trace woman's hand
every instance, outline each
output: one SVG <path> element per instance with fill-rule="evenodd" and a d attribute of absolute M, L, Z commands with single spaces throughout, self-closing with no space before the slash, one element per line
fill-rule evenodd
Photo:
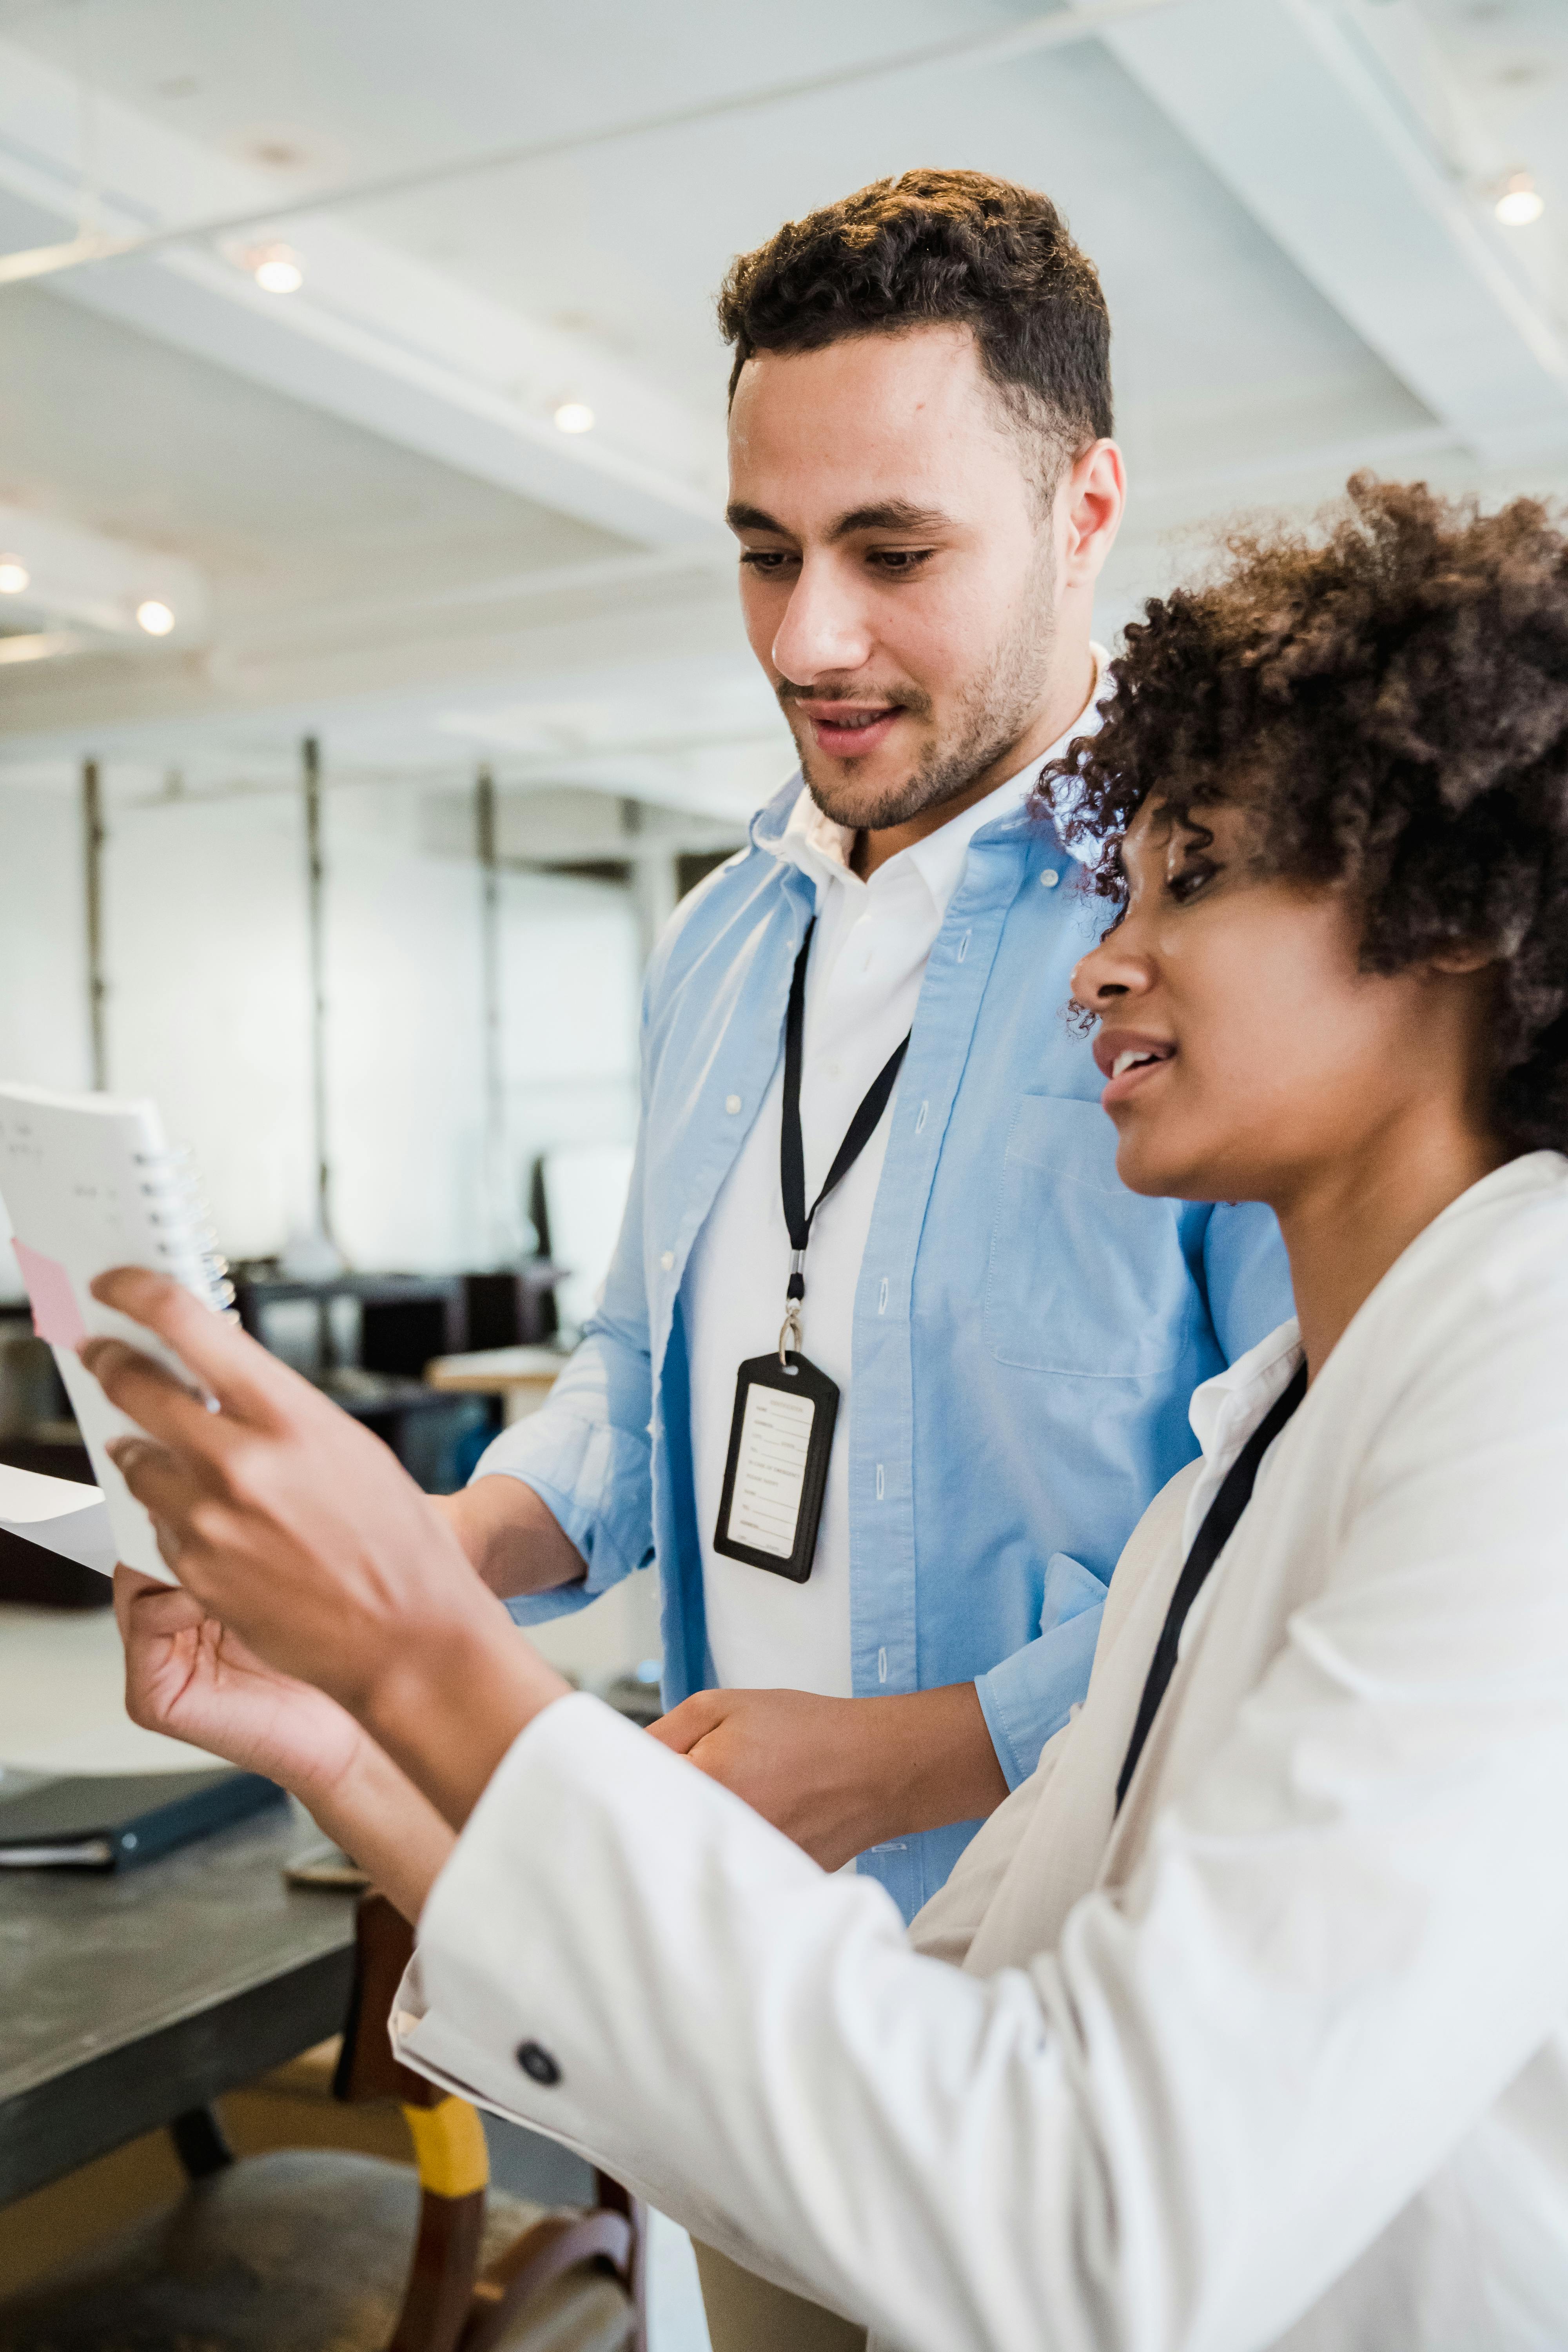
<path fill-rule="evenodd" d="M 170 1588 L 121 1564 L 114 1575 L 114 1605 L 126 1654 L 126 1710 L 141 1727 L 177 1738 L 281 1783 L 315 1811 L 325 1806 L 353 1768 L 365 1736 L 350 1714 L 319 1691 L 268 1666 L 185 1591 Z"/>
<path fill-rule="evenodd" d="M 122 1267 L 93 1282 L 94 1295 L 164 1339 L 216 1403 L 216 1411 L 168 1371 L 116 1340 L 89 1339 L 80 1353 L 110 1400 L 149 1434 L 116 1441 L 113 1455 L 131 1490 L 151 1513 L 162 1552 L 189 1596 L 284 1684 L 305 1681 L 348 1710 L 455 1827 L 460 1825 L 518 1731 L 568 1686 L 539 1659 L 471 1569 L 453 1529 L 380 1442 L 292 1371 L 165 1276 Z M 185 1702 L 194 1722 L 203 1706 L 199 1684 Z"/>
<path fill-rule="evenodd" d="M 115 1575 L 115 1608 L 127 1655 L 126 1705 L 132 1720 L 275 1780 L 300 1798 L 322 1828 L 359 1862 L 413 1923 L 453 1845 L 450 1829 L 428 1801 L 340 1706 L 312 1687 L 268 1666 L 192 1596 L 120 1565 Z"/>

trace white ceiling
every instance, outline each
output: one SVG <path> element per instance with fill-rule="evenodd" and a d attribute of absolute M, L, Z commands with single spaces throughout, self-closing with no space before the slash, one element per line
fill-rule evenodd
<path fill-rule="evenodd" d="M 65 656 L 0 667 L 0 775 L 62 782 L 82 753 L 212 779 L 286 765 L 300 730 L 320 730 L 336 769 L 459 769 L 487 751 L 519 779 L 578 782 L 713 812 L 750 807 L 785 759 L 785 740 L 739 636 L 719 511 L 725 362 L 711 296 L 730 256 L 811 205 L 916 162 L 974 165 L 1049 188 L 1101 269 L 1112 310 L 1120 415 L 1134 501 L 1103 600 L 1108 632 L 1184 558 L 1194 529 L 1244 504 L 1315 501 L 1361 462 L 1494 490 L 1568 482 L 1568 4 L 1544 0 L 1067 0 L 1070 43 L 893 70 L 926 44 L 984 39 L 1037 18 L 1032 0 L 681 0 L 663 10 L 592 0 L 566 11 L 476 0 L 0 0 L 0 253 L 55 244 L 85 224 L 121 238 L 223 221 L 251 225 L 0 286 L 0 503 L 196 566 L 209 617 L 161 646 L 88 638 Z M 300 294 L 260 296 L 225 246 L 285 236 L 307 268 Z M 1518 164 L 1535 171 L 1548 205 L 1542 223 L 1510 236 L 1491 217 L 1493 183 Z M 544 142 L 575 146 L 366 196 L 365 187 Z M 550 414 L 569 394 L 593 402 L 596 430 L 568 442 Z M 57 616 L 7 598 L 5 625 L 46 634 Z M 698 120 L 606 139 L 614 126 L 706 108 Z M 740 106 L 734 98 L 815 79 L 807 93 Z"/>

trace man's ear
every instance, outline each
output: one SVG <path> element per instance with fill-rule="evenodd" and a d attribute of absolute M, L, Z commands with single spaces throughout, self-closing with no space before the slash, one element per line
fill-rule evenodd
<path fill-rule="evenodd" d="M 1125 504 L 1126 478 L 1122 454 L 1114 440 L 1100 438 L 1078 454 L 1058 488 L 1058 528 L 1063 531 L 1060 582 L 1066 586 L 1091 583 L 1099 574 L 1113 544 Z"/>

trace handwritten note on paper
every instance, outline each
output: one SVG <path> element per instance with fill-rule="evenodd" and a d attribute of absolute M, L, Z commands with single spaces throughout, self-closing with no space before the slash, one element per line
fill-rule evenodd
<path fill-rule="evenodd" d="M 810 1398 L 791 1396 L 767 1387 L 753 1385 L 748 1389 L 729 1519 L 730 1539 L 787 1559 L 794 1550 L 816 1405 Z"/>

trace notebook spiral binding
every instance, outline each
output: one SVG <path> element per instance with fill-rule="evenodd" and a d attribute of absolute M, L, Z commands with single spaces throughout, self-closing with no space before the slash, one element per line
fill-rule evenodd
<path fill-rule="evenodd" d="M 157 1153 L 139 1152 L 133 1155 L 142 1172 L 141 1189 L 149 1201 L 148 1216 L 160 1236 L 157 1245 L 171 1275 L 205 1299 L 216 1311 L 233 1318 L 236 1296 L 226 1259 L 221 1253 L 207 1203 L 195 1173 L 194 1157 L 187 1147 L 170 1147 Z"/>

